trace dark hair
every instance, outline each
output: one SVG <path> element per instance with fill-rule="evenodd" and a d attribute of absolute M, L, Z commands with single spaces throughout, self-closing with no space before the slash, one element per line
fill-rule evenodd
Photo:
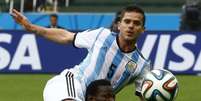
<path fill-rule="evenodd" d="M 124 8 L 119 12 L 121 12 L 119 17 L 121 18 L 119 20 L 121 21 L 124 16 L 125 13 L 128 12 L 136 12 L 142 14 L 143 18 L 143 27 L 145 24 L 145 14 L 143 10 L 139 7 L 136 5 L 130 5 Z"/>
<path fill-rule="evenodd" d="M 118 27 L 117 25 L 120 20 L 120 16 L 121 12 L 120 11 L 116 13 L 115 16 L 115 17 L 110 27 L 110 30 L 117 33 L 119 32 Z"/>
<path fill-rule="evenodd" d="M 86 94 L 86 100 L 88 95 L 95 96 L 97 91 L 98 91 L 99 87 L 102 86 L 111 86 L 111 85 L 110 81 L 103 79 L 99 79 L 101 80 L 96 80 L 91 82 L 87 87 Z"/>
<path fill-rule="evenodd" d="M 51 14 L 50 17 L 53 17 L 58 18 L 58 15 L 56 14 Z"/>
<path fill-rule="evenodd" d="M 134 12 L 132 11 L 139 13 L 141 13 L 143 16 L 143 27 L 145 24 L 145 15 L 143 10 L 139 7 L 135 5 L 130 5 L 117 12 L 111 26 L 110 25 L 110 30 L 117 33 L 119 32 L 117 25 L 119 21 L 121 21 L 124 16 L 125 13 L 128 12 Z"/>

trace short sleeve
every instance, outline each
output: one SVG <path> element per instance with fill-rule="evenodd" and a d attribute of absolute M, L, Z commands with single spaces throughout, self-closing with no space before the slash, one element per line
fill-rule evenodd
<path fill-rule="evenodd" d="M 136 95 L 138 94 L 136 93 L 141 93 L 141 87 L 144 80 L 144 78 L 149 71 L 150 71 L 150 67 L 145 67 L 142 71 L 140 75 L 136 77 L 138 78 L 135 79 L 135 81 Z"/>
<path fill-rule="evenodd" d="M 80 32 L 75 35 L 74 42 L 74 46 L 78 48 L 85 48 L 90 49 L 93 45 L 95 41 L 96 41 L 98 37 L 103 31 L 104 30 L 106 29 L 104 28 L 100 28 L 98 29 L 92 30 L 88 30 L 81 32 Z"/>

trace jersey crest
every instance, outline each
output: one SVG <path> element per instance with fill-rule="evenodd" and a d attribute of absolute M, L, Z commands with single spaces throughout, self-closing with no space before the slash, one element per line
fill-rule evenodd
<path fill-rule="evenodd" d="M 126 64 L 126 70 L 127 68 L 128 72 L 132 73 L 130 74 L 134 73 L 137 67 L 137 63 L 131 60 Z"/>

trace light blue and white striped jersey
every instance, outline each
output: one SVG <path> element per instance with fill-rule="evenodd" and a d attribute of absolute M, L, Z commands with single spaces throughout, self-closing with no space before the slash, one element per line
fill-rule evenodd
<path fill-rule="evenodd" d="M 143 58 L 142 54 L 139 52 L 137 48 L 133 51 L 129 53 L 125 53 L 121 51 L 118 45 L 117 38 L 117 34 L 112 32 L 108 29 L 104 28 L 98 28 L 100 29 L 92 30 L 88 30 L 83 32 L 77 33 L 74 41 L 74 45 L 79 48 L 85 48 L 88 50 L 88 54 L 84 60 L 83 62 L 78 65 L 76 65 L 74 69 L 77 72 L 78 76 L 76 77 L 84 81 L 87 86 L 91 81 L 99 79 L 106 79 L 110 80 L 116 94 L 116 92 L 117 92 L 127 84 L 131 79 L 135 79 L 136 77 L 140 75 L 140 74 L 144 68 L 145 67 L 149 67 L 149 62 Z"/>

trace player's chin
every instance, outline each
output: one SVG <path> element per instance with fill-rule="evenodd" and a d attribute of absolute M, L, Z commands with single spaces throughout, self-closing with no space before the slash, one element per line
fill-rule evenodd
<path fill-rule="evenodd" d="M 127 36 L 126 39 L 127 41 L 131 41 L 136 40 L 136 37 L 132 36 Z"/>

